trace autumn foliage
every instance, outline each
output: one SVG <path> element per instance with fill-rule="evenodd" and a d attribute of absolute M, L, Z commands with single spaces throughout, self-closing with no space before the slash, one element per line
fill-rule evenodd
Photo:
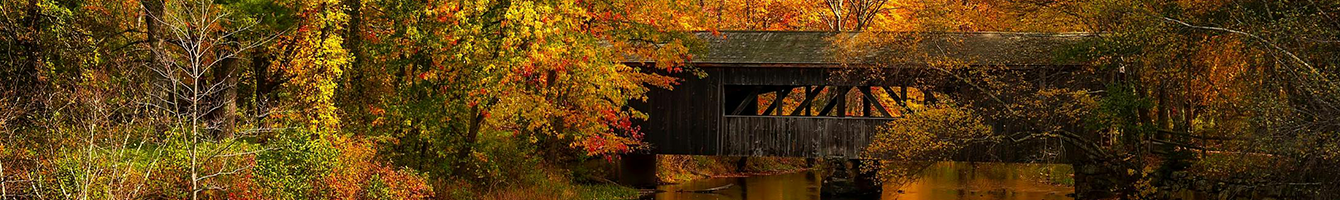
<path fill-rule="evenodd" d="M 643 0 L 276 0 L 20 0 L 0 2 L 0 189 L 0 199 L 323 199 L 538 198 L 533 190 L 560 194 L 548 198 L 587 198 L 573 182 L 599 182 L 601 172 L 587 163 L 611 164 L 619 155 L 647 148 L 638 121 L 655 120 L 628 105 L 646 100 L 648 91 L 670 89 L 702 72 L 689 63 L 706 50 L 692 31 L 717 32 L 724 30 L 863 32 L 862 37 L 834 40 L 839 61 L 871 48 L 902 49 L 918 39 L 905 33 L 993 31 L 1084 32 L 1086 39 L 1053 56 L 1079 64 L 1069 74 L 1041 77 L 1009 66 L 968 66 L 963 58 L 924 57 L 903 49 L 927 70 L 908 84 L 915 97 L 876 137 L 867 154 L 910 163 L 947 158 L 969 144 L 998 141 L 1064 141 L 1102 168 L 1093 171 L 1114 176 L 1113 197 L 1162 198 L 1158 188 L 1176 188 L 1184 180 L 1209 180 L 1248 187 L 1290 185 L 1324 198 L 1335 198 L 1340 173 L 1331 167 L 1340 163 L 1340 86 L 1339 80 L 1340 3 L 1329 1 L 986 0 L 982 1 L 938 0 L 725 0 L 703 1 Z M 904 67 L 905 61 L 878 57 L 872 67 Z M 835 77 L 870 76 L 846 65 Z M 894 105 L 887 88 L 874 91 L 884 105 Z M 950 82 L 964 86 L 956 94 L 937 89 Z M 1053 148 L 1040 157 L 1055 160 Z"/>

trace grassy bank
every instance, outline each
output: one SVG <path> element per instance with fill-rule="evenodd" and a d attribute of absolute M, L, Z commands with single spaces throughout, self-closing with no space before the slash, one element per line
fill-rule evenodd
<path fill-rule="evenodd" d="M 657 175 L 662 183 L 679 183 L 691 180 L 716 177 L 729 177 L 772 174 L 808 169 L 805 159 L 801 158 L 761 157 L 748 157 L 705 156 L 687 155 L 658 155 Z M 745 158 L 743 165 L 739 162 Z"/>
<path fill-rule="evenodd" d="M 603 174 L 614 167 L 613 163 L 601 161 L 593 161 L 578 165 L 559 167 L 544 164 L 532 167 L 518 167 L 516 171 L 524 175 L 508 179 L 509 183 L 502 183 L 490 184 L 478 182 L 458 181 L 443 184 L 436 187 L 445 190 L 438 194 L 446 199 L 488 199 L 509 200 L 513 199 L 538 200 L 585 199 L 636 199 L 639 193 L 636 189 L 619 185 L 610 181 L 611 177 L 607 177 Z"/>

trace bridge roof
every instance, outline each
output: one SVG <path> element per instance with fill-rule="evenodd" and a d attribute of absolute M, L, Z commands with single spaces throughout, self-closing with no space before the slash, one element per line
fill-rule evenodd
<path fill-rule="evenodd" d="M 1088 33 L 1045 33 L 999 32 L 920 33 L 910 34 L 890 34 L 843 32 L 775 31 L 723 31 L 716 34 L 709 32 L 693 33 L 706 42 L 707 52 L 696 55 L 688 62 L 702 66 L 760 65 L 783 66 L 832 66 L 840 63 L 834 53 L 835 41 L 854 38 L 860 34 L 880 34 L 864 36 L 883 37 L 892 40 L 902 38 L 917 38 L 917 48 L 912 52 L 891 50 L 897 48 L 878 48 L 860 53 L 865 55 L 852 63 L 875 63 L 881 60 L 903 60 L 897 64 L 925 64 L 922 58 L 912 55 L 925 55 L 932 58 L 947 57 L 965 61 L 972 65 L 1075 65 L 1080 63 L 1057 61 L 1055 53 L 1092 35 Z"/>

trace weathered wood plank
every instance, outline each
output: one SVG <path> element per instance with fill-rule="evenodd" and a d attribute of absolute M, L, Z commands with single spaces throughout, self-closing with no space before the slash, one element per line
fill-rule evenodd
<path fill-rule="evenodd" d="M 848 118 L 826 117 L 794 117 L 772 116 L 726 116 L 722 126 L 728 127 L 721 134 L 748 136 L 738 143 L 747 145 L 730 145 L 731 149 L 723 150 L 731 155 L 747 156 L 824 157 L 836 156 L 849 157 L 857 156 L 867 143 L 869 137 L 877 130 L 877 126 L 892 120 L 887 118 Z M 821 140 L 821 144 L 812 141 Z"/>
<path fill-rule="evenodd" d="M 690 74 L 682 74 L 676 76 L 689 81 L 684 81 L 673 90 L 653 89 L 647 93 L 648 99 L 644 102 L 634 101 L 630 106 L 649 114 L 649 120 L 636 122 L 647 135 L 643 138 L 646 143 L 650 144 L 654 153 L 687 154 L 708 155 L 717 153 L 720 144 L 718 134 L 722 115 L 721 106 L 720 76 L 709 76 L 702 79 Z M 710 74 L 720 74 L 722 69 L 703 69 Z"/>

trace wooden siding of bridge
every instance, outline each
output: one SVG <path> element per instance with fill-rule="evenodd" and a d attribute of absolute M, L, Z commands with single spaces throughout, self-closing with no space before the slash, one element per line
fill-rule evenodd
<path fill-rule="evenodd" d="M 646 102 L 634 102 L 633 107 L 648 114 L 650 118 L 643 122 L 639 122 L 641 129 L 645 134 L 644 141 L 651 145 L 651 153 L 662 154 L 716 155 L 718 142 L 716 137 L 720 126 L 722 109 L 721 103 L 722 95 L 720 89 L 721 69 L 702 69 L 710 75 L 701 79 L 695 76 L 686 74 L 680 74 L 680 78 L 686 80 L 672 90 L 654 89 L 648 92 Z"/>
<path fill-rule="evenodd" d="M 888 118 L 860 118 L 814 117 L 760 116 L 725 116 L 719 141 L 719 155 L 736 156 L 771 156 L 794 157 L 833 157 L 856 158 L 876 132 L 878 127 L 892 120 Z"/>

